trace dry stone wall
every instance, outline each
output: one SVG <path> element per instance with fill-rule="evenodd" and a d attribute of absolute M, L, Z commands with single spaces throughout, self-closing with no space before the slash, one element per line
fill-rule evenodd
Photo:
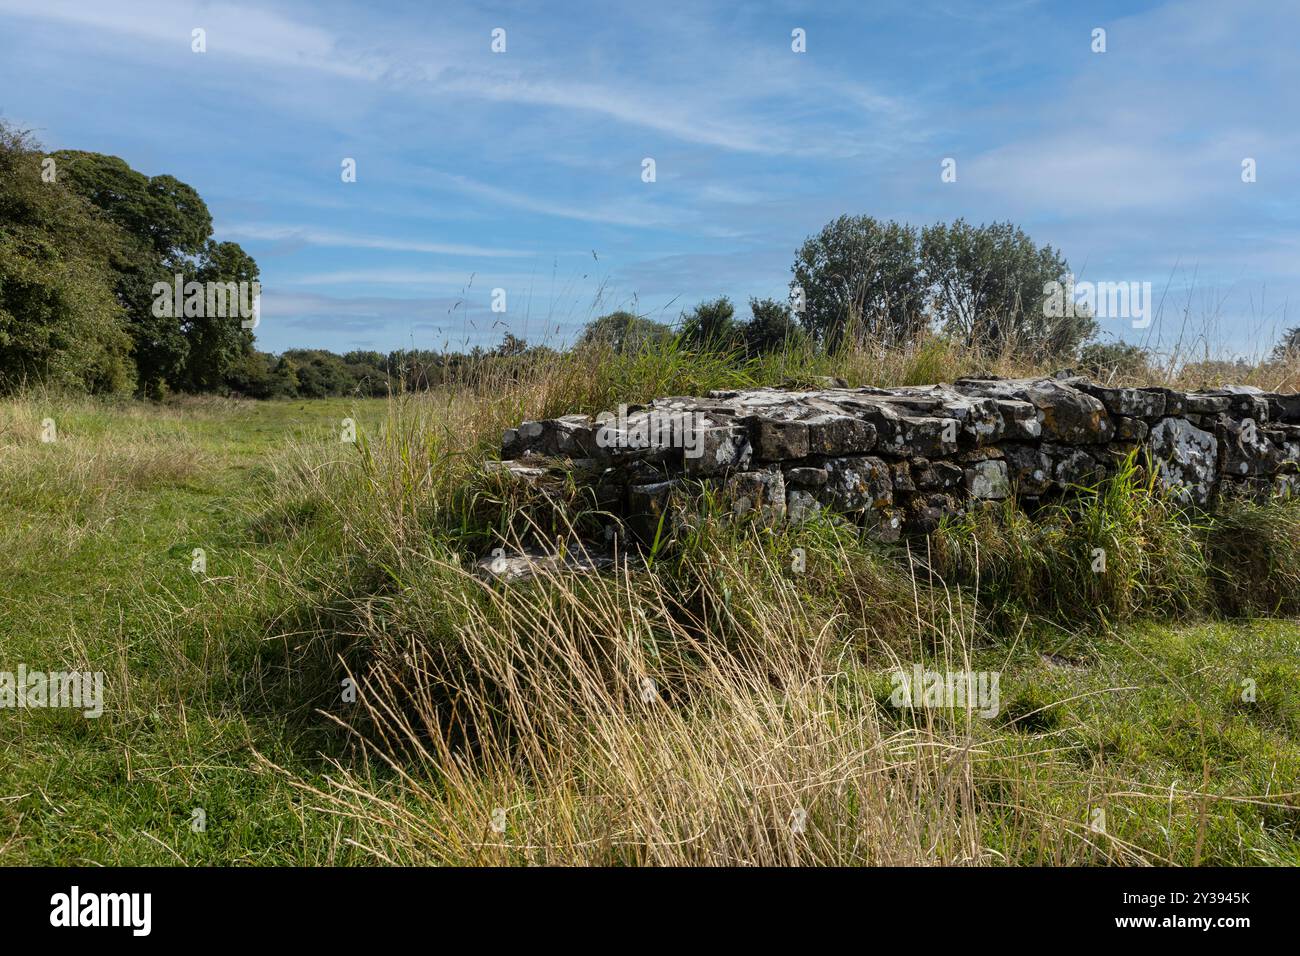
<path fill-rule="evenodd" d="M 823 509 L 860 518 L 883 540 L 934 530 L 943 516 L 1014 496 L 1026 506 L 1100 479 L 1136 448 L 1154 469 L 1158 483 L 1189 504 L 1208 509 L 1231 488 L 1260 494 L 1300 492 L 1300 394 L 1272 394 L 1242 385 L 1188 394 L 1166 388 L 1111 388 L 1078 376 L 1030 379 L 963 378 L 951 384 L 887 389 L 872 388 L 762 389 L 712 392 L 704 397 L 668 397 L 592 418 L 581 414 L 525 423 L 504 433 L 500 469 L 530 481 L 559 467 L 596 491 L 602 505 L 643 526 L 654 524 L 677 490 L 701 481 L 716 485 L 740 512 L 756 509 L 772 520 L 800 521 Z"/>

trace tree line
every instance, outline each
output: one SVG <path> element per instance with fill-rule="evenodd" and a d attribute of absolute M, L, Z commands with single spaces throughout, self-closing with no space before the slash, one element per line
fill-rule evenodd
<path fill-rule="evenodd" d="M 553 349 L 531 345 L 508 332 L 495 348 L 455 352 L 420 350 L 331 352 L 323 349 L 292 349 L 277 355 L 256 350 L 251 323 L 197 308 L 158 309 L 158 289 L 177 286 L 258 282 L 258 264 L 236 243 L 214 239 L 210 210 L 194 188 L 169 175 L 146 176 L 116 157 L 74 149 L 44 153 L 30 136 L 0 122 L 0 391 L 38 382 L 95 393 L 133 393 L 158 399 L 171 391 L 232 393 L 257 398 L 380 395 L 405 387 L 429 387 L 453 380 L 483 360 L 525 362 Z M 671 325 L 623 310 L 589 321 L 575 346 L 599 345 L 622 352 L 673 339 L 685 347 L 751 357 L 797 345 L 831 350 L 864 342 L 902 345 L 936 329 L 975 349 L 1015 353 L 1032 360 L 1137 361 L 1133 346 L 1096 343 L 1097 324 L 1086 308 L 1055 316 L 1044 308 L 1045 287 L 1070 273 L 1060 251 L 1037 243 L 1011 222 L 974 225 L 962 220 L 920 228 L 866 216 L 841 216 L 807 239 L 795 254 L 788 300 L 751 298 L 749 319 L 741 321 L 727 296 L 701 302 Z M 1291 330 L 1279 350 L 1300 350 L 1300 330 Z"/>
<path fill-rule="evenodd" d="M 229 376 L 252 351 L 253 333 L 238 320 L 156 307 L 158 285 L 175 283 L 252 283 L 258 280 L 258 265 L 237 243 L 214 240 L 210 210 L 192 187 L 169 175 L 146 176 L 116 157 L 74 149 L 43 153 L 29 135 L 0 123 L 0 386 L 10 389 L 37 382 L 93 392 L 134 392 L 157 397 L 171 390 L 201 392 L 225 389 Z"/>

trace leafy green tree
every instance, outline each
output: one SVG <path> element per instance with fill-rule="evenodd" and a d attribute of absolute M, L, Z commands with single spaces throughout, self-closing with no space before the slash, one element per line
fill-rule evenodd
<path fill-rule="evenodd" d="M 618 353 L 637 351 L 647 344 L 672 338 L 672 331 L 667 325 L 627 311 L 620 310 L 594 319 L 586 325 L 578 343 L 580 347 L 597 345 L 609 348 Z"/>
<path fill-rule="evenodd" d="M 507 330 L 503 335 L 502 341 L 492 350 L 491 356 L 501 358 L 518 357 L 528 352 L 528 346 L 526 341 Z"/>
<path fill-rule="evenodd" d="M 58 166 L 60 179 L 81 194 L 130 235 L 145 243 L 169 265 L 177 265 L 187 258 L 199 256 L 212 231 L 212 220 L 206 205 L 193 188 L 168 175 L 149 177 L 133 169 L 119 157 L 78 150 L 62 150 L 51 154 Z"/>
<path fill-rule="evenodd" d="M 976 226 L 959 219 L 951 224 L 937 224 L 923 230 L 920 250 L 923 269 L 931 291 L 931 314 L 948 332 L 963 339 L 967 345 L 993 350 L 1006 348 L 1038 358 L 1071 355 L 1097 331 L 1094 319 L 1086 313 L 1056 317 L 1047 315 L 1045 285 L 1063 281 L 1070 268 L 1062 255 L 1050 246 L 1039 246 L 1022 230 L 1008 221 Z"/>
<path fill-rule="evenodd" d="M 249 347 L 242 355 L 233 368 L 228 371 L 225 383 L 227 389 L 239 396 L 258 399 L 272 398 L 271 375 L 277 361 L 276 356 Z"/>
<path fill-rule="evenodd" d="M 285 352 L 280 359 L 286 370 L 292 368 L 297 384 L 297 395 L 304 398 L 336 397 L 355 394 L 355 382 L 340 356 L 326 350 L 306 349 L 293 349 Z"/>
<path fill-rule="evenodd" d="M 681 317 L 681 333 L 683 341 L 696 348 L 726 351 L 735 346 L 738 331 L 734 318 L 734 308 L 727 296 L 713 300 L 699 303 L 690 313 L 683 313 Z"/>
<path fill-rule="evenodd" d="M 297 363 L 287 356 L 281 356 L 276 362 L 270 373 L 269 391 L 270 397 L 298 397 L 300 386 Z"/>
<path fill-rule="evenodd" d="M 192 391 L 213 391 L 223 387 L 228 376 L 239 367 L 242 356 L 253 347 L 253 331 L 243 326 L 248 318 L 241 314 L 244 303 L 240 285 L 246 283 L 251 295 L 259 276 L 257 263 L 236 242 L 208 242 L 205 246 L 195 275 L 198 282 L 220 284 L 228 288 L 227 307 L 224 315 L 208 315 L 181 318 L 181 331 L 187 345 L 184 364 L 177 374 L 180 387 Z"/>
<path fill-rule="evenodd" d="M 881 222 L 869 216 L 841 216 L 827 225 L 798 250 L 793 268 L 794 285 L 803 291 L 804 309 L 799 319 L 810 334 L 829 347 L 838 347 L 848 336 L 894 343 L 908 340 L 925 326 L 926 286 L 918 255 L 918 232 L 912 227 L 894 222 Z"/>
<path fill-rule="evenodd" d="M 43 382 L 62 387 L 95 392 L 129 391 L 135 384 L 130 340 L 122 310 L 114 294 L 113 258 L 121 240 L 120 232 L 99 216 L 91 205 L 60 181 L 58 166 L 49 167 L 35 142 L 26 134 L 0 122 L 0 388 L 13 389 L 27 382 Z"/>
<path fill-rule="evenodd" d="M 179 314 L 156 316 L 153 311 L 155 282 L 173 283 L 177 273 L 187 282 L 194 278 L 194 262 L 211 230 L 211 216 L 196 192 L 171 177 L 158 177 L 158 185 L 118 157 L 78 150 L 64 150 L 53 153 L 62 181 L 81 194 L 122 230 L 124 238 L 113 259 L 117 295 L 124 308 L 134 343 L 134 356 L 140 388 L 147 394 L 158 396 L 166 387 L 180 382 L 189 349 Z"/>
<path fill-rule="evenodd" d="M 173 285 L 178 274 L 184 282 L 252 282 L 259 276 L 255 261 L 236 243 L 212 241 L 212 216 L 196 190 L 170 175 L 145 176 L 117 157 L 79 150 L 64 150 L 53 154 L 65 183 L 95 205 L 107 219 L 121 228 L 124 237 L 113 258 L 117 296 L 125 310 L 134 345 L 134 357 L 142 390 L 155 395 L 168 386 L 198 391 L 221 388 L 228 376 L 235 373 L 252 341 L 251 331 L 241 327 L 242 316 L 235 314 L 186 317 L 177 302 L 168 314 L 154 314 L 154 283 Z"/>
<path fill-rule="evenodd" d="M 802 329 L 794 318 L 789 304 L 772 298 L 750 298 L 750 306 L 752 317 L 750 321 L 742 325 L 740 331 L 748 355 L 753 356 L 780 350 L 799 341 L 802 335 Z"/>

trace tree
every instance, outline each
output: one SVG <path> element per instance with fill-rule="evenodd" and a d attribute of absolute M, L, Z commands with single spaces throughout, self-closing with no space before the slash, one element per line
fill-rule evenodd
<path fill-rule="evenodd" d="M 180 329 L 186 343 L 185 361 L 175 375 L 180 388 L 192 391 L 208 391 L 220 389 L 239 365 L 245 353 L 252 350 L 254 337 L 251 328 L 244 328 L 245 317 L 231 303 L 231 297 L 227 296 L 225 314 L 180 318 Z M 259 270 L 255 261 L 235 242 L 207 242 L 196 271 L 197 282 L 226 285 L 237 291 L 241 283 L 247 283 L 250 290 L 259 277 Z M 242 295 L 237 294 L 232 298 L 242 306 Z"/>
<path fill-rule="evenodd" d="M 770 298 L 762 299 L 750 298 L 750 306 L 752 319 L 741 327 L 740 332 L 747 354 L 753 356 L 779 350 L 799 340 L 802 329 L 794 319 L 789 304 Z"/>
<path fill-rule="evenodd" d="M 63 150 L 53 153 L 60 179 L 98 208 L 105 218 L 119 227 L 123 237 L 113 258 L 117 298 L 124 308 L 134 344 L 133 350 L 140 390 L 155 396 L 181 379 L 189 347 L 182 330 L 179 315 L 157 316 L 153 314 L 153 286 L 159 282 L 172 284 L 177 273 L 186 281 L 194 279 L 193 259 L 201 252 L 203 242 L 211 231 L 211 217 L 198 194 L 169 177 L 152 189 L 150 178 L 132 168 L 119 157 L 78 150 Z M 181 209 L 168 201 L 179 196 L 181 206 L 194 216 L 188 221 Z"/>
<path fill-rule="evenodd" d="M 648 344 L 664 341 L 672 337 L 672 330 L 666 325 L 627 311 L 620 310 L 597 318 L 588 323 L 579 339 L 578 346 L 604 346 L 618 353 L 636 351 Z"/>
<path fill-rule="evenodd" d="M 1007 347 L 1036 358 L 1072 355 L 1081 343 L 1096 333 L 1096 323 L 1089 314 L 1049 317 L 1044 307 L 1046 284 L 1064 281 L 1070 267 L 1061 254 L 1050 246 L 1037 246 L 1028 235 L 1008 221 L 974 227 L 961 218 L 950 225 L 941 223 L 924 229 L 921 240 L 921 262 L 930 290 L 930 313 L 947 331 L 962 338 L 970 346 L 993 350 Z"/>
<path fill-rule="evenodd" d="M 695 348 L 724 351 L 733 347 L 737 337 L 737 328 L 734 321 L 734 308 L 727 296 L 700 303 L 689 313 L 682 313 L 680 320 L 682 340 Z"/>
<path fill-rule="evenodd" d="M 908 340 L 923 328 L 926 288 L 918 254 L 918 236 L 915 228 L 894 222 L 882 223 L 868 216 L 842 216 L 828 224 L 798 250 L 792 270 L 795 284 L 803 293 L 804 309 L 800 318 L 807 331 L 830 348 L 838 347 L 848 334 L 860 340 L 872 338 L 892 344 Z"/>
<path fill-rule="evenodd" d="M 1282 361 L 1300 356 L 1300 325 L 1286 331 L 1273 350 L 1272 357 L 1273 361 Z"/>
<path fill-rule="evenodd" d="M 504 358 L 516 357 L 524 354 L 529 350 L 526 340 L 515 335 L 508 329 L 503 335 L 502 341 L 490 352 L 493 357 Z"/>
<path fill-rule="evenodd" d="M 154 314 L 154 283 L 173 285 L 178 274 L 183 282 L 253 282 L 259 274 L 255 261 L 237 243 L 212 241 L 212 215 L 194 188 L 170 175 L 145 176 L 118 157 L 78 150 L 63 150 L 53 154 L 62 180 L 102 212 L 103 217 L 118 226 L 123 237 L 111 259 L 116 276 L 115 293 L 125 312 L 134 344 L 134 356 L 140 387 L 148 394 L 157 394 L 168 386 L 196 390 L 218 389 L 235 369 L 252 342 L 252 333 L 240 325 L 245 317 L 228 311 L 225 315 L 184 316 L 176 302 L 169 314 Z"/>
<path fill-rule="evenodd" d="M 115 298 L 112 259 L 121 241 L 120 232 L 99 216 L 91 205 L 59 181 L 56 166 L 52 182 L 37 144 L 26 134 L 0 122 L 0 388 L 13 389 L 29 380 L 96 392 L 129 391 L 134 385 L 134 371 L 130 358 L 131 341 L 121 307 Z"/>

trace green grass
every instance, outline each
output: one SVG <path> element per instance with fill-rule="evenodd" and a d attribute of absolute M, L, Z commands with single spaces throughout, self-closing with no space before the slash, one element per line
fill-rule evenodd
<path fill-rule="evenodd" d="M 299 864 L 393 862 L 878 862 L 1289 864 L 1300 862 L 1300 628 L 1295 601 L 1300 525 L 1295 505 L 1236 505 L 1205 529 L 1148 495 L 1131 473 L 1044 523 L 996 515 L 945 529 L 922 564 L 826 521 L 791 530 L 726 521 L 706 504 L 695 524 L 666 533 L 653 567 L 619 578 L 555 579 L 506 592 L 479 587 L 462 568 L 495 539 L 519 532 L 526 509 L 478 473 L 503 423 L 561 408 L 604 405 L 616 393 L 699 389 L 790 374 L 789 367 L 730 372 L 670 355 L 594 378 L 485 393 L 379 401 L 112 403 L 34 395 L 0 401 L 0 667 L 106 671 L 106 714 L 96 721 L 63 711 L 0 711 L 0 864 Z M 888 706 L 890 668 L 921 660 L 1001 673 L 1001 712 L 992 720 Z M 638 674 L 653 673 L 673 708 L 647 715 L 637 702 Z M 808 807 L 812 838 L 793 846 L 783 828 L 792 801 Z M 517 845 L 493 839 L 485 824 L 495 806 L 509 807 Z M 340 704 L 340 682 L 351 672 L 362 679 L 364 710 Z M 1108 548 L 1108 577 L 1089 578 L 1091 548 Z M 338 441 L 342 419 L 353 417 L 361 434 L 357 446 Z M 42 419 L 55 419 L 58 441 L 40 442 Z M 206 552 L 207 573 L 191 571 L 194 548 Z M 794 548 L 806 555 L 806 571 L 790 573 Z M 468 734 L 468 751 L 440 731 Z"/>
<path fill-rule="evenodd" d="M 986 806 L 980 822 L 987 846 L 1008 862 L 1039 865 L 1068 861 L 1102 863 L 1115 856 L 1114 841 L 1136 848 L 1148 859 L 1180 865 L 1300 865 L 1300 628 L 1293 620 L 1169 625 L 1146 623 L 1090 640 L 1048 631 L 976 653 L 971 669 L 1001 671 L 1001 713 L 990 722 L 976 722 L 978 791 Z M 1105 841 L 1086 827 L 1096 809 L 1105 811 Z M 1039 826 L 1058 835 L 1054 840 L 1024 837 Z M 1038 813 L 1073 826 L 1045 826 Z M 1031 755 L 1034 773 L 1025 775 L 1022 760 Z M 1255 700 L 1242 699 L 1250 686 Z"/>
<path fill-rule="evenodd" d="M 105 670 L 107 713 L 95 721 L 58 711 L 0 711 L 0 859 L 7 863 L 308 863 L 339 857 L 331 820 L 302 813 L 300 798 L 283 777 L 266 772 L 254 752 L 310 772 L 319 749 L 336 747 L 338 735 L 304 712 L 311 699 L 289 674 L 284 641 L 269 641 L 268 622 L 295 613 L 300 595 L 288 592 L 264 569 L 314 560 L 311 536 L 259 539 L 250 532 L 254 501 L 298 444 L 340 455 L 338 437 L 343 417 L 378 418 L 383 402 L 197 403 L 165 408 L 37 399 L 7 405 L 0 566 L 6 599 L 0 604 L 0 668 Z M 59 439 L 49 445 L 34 441 L 33 422 L 54 417 Z M 207 574 L 190 571 L 195 548 L 206 552 Z M 206 832 L 192 831 L 194 809 L 206 812 Z"/>

